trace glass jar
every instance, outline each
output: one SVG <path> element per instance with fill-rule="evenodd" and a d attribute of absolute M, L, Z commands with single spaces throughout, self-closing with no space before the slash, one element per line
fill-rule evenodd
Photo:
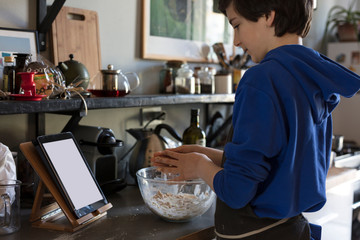
<path fill-rule="evenodd" d="M 170 60 L 166 62 L 166 64 L 165 68 L 171 68 L 172 70 L 172 76 L 173 82 L 174 82 L 177 75 L 178 68 L 179 70 L 184 63 L 185 65 L 185 62 L 184 61 L 176 60 Z"/>
<path fill-rule="evenodd" d="M 173 69 L 171 68 L 164 68 L 160 70 L 160 89 L 160 93 L 169 94 L 174 93 L 174 86 L 173 73 L 172 75 Z"/>
<path fill-rule="evenodd" d="M 160 93 L 164 93 L 168 94 L 175 93 L 175 79 L 177 75 L 177 72 L 181 67 L 184 62 L 179 60 L 170 60 L 165 63 L 165 68 L 161 69 L 159 74 L 160 80 L 160 87 L 159 89 Z"/>
<path fill-rule="evenodd" d="M 180 69 L 178 69 L 176 78 L 175 79 L 175 93 L 182 94 L 194 94 L 195 92 L 195 79 L 193 75 L 194 72 L 190 69 L 188 64 L 183 64 Z"/>
<path fill-rule="evenodd" d="M 201 89 L 201 93 L 208 94 L 214 94 L 215 92 L 215 84 L 214 80 L 215 80 L 214 76 L 216 72 L 217 71 L 213 68 L 203 67 L 198 72 L 198 76 L 200 80 Z"/>

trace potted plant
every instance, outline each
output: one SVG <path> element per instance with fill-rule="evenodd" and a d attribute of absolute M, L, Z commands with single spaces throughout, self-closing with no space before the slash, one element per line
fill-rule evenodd
<path fill-rule="evenodd" d="M 348 8 L 338 5 L 333 6 L 329 11 L 326 24 L 325 33 L 324 37 L 327 38 L 328 33 L 331 33 L 337 27 L 337 37 L 339 41 L 358 41 L 359 39 L 358 33 L 358 29 L 360 18 L 360 11 L 353 10 L 357 0 L 352 0 Z"/>

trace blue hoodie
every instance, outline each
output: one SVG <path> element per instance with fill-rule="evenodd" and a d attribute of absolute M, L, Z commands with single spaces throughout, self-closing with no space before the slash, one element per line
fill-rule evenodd
<path fill-rule="evenodd" d="M 249 203 L 258 217 L 283 218 L 291 217 L 304 212 L 311 212 L 319 210 L 326 203 L 326 177 L 328 169 L 331 150 L 332 130 L 332 122 L 331 113 L 338 103 L 340 99 L 339 95 L 351 97 L 360 89 L 360 77 L 354 73 L 315 51 L 300 45 L 285 45 L 270 51 L 260 63 L 247 71 L 239 83 L 233 108 L 233 122 L 234 134 L 231 142 L 226 145 L 224 150 L 226 159 L 223 169 L 215 175 L 213 183 L 217 196 L 231 208 L 238 209 Z"/>

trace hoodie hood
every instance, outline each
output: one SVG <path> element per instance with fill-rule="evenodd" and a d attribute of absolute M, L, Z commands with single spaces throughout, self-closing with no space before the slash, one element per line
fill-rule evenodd
<path fill-rule="evenodd" d="M 314 117 L 318 123 L 320 122 L 329 115 L 340 101 L 339 95 L 346 97 L 352 97 L 360 88 L 360 76 L 323 55 L 309 48 L 299 45 L 285 45 L 270 51 L 263 60 L 262 63 L 269 61 L 276 61 L 296 79 L 303 88 L 309 101 L 311 104 Z"/>

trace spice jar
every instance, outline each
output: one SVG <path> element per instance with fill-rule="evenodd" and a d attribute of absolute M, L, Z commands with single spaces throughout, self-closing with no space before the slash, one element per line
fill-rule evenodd
<path fill-rule="evenodd" d="M 173 82 L 174 82 L 177 75 L 177 72 L 185 62 L 184 61 L 176 60 L 171 60 L 166 62 L 166 68 L 171 68 L 172 70 L 172 78 Z"/>
<path fill-rule="evenodd" d="M 184 94 L 194 94 L 195 92 L 195 79 L 193 75 L 193 71 L 189 68 L 188 64 L 183 64 L 179 70 L 177 72 L 177 76 L 175 79 L 175 93 Z"/>
<path fill-rule="evenodd" d="M 164 94 L 174 93 L 174 87 L 173 74 L 172 76 L 173 69 L 171 68 L 165 68 L 161 70 L 159 76 L 160 74 L 160 93 L 166 93 Z"/>
<path fill-rule="evenodd" d="M 165 63 L 165 67 L 161 70 L 160 71 L 159 75 L 160 79 L 160 86 L 159 90 L 161 94 L 162 93 L 170 94 L 175 92 L 175 77 L 176 79 L 178 69 L 182 67 L 180 66 L 185 63 L 183 61 L 175 60 L 170 60 Z"/>
<path fill-rule="evenodd" d="M 214 81 L 215 69 L 206 67 L 202 67 L 201 70 L 198 71 L 198 76 L 200 80 L 201 89 L 201 93 L 210 94 L 216 93 L 215 92 L 215 85 Z"/>

